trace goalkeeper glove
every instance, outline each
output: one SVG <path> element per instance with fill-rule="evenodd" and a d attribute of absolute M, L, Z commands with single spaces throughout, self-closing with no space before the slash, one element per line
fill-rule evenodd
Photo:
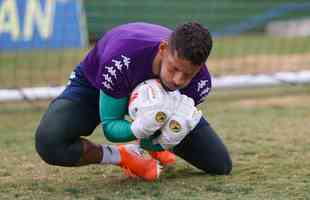
<path fill-rule="evenodd" d="M 155 79 L 150 80 L 146 81 L 136 87 L 131 96 L 129 103 L 129 115 L 134 121 L 132 122 L 131 129 L 136 138 L 147 138 L 152 135 L 155 131 L 159 130 L 167 121 L 172 114 L 173 104 L 172 100 L 169 96 L 167 91 L 164 89 L 159 81 Z"/>
<path fill-rule="evenodd" d="M 155 139 L 154 143 L 158 143 L 165 149 L 171 149 L 182 141 L 190 131 L 194 129 L 199 122 L 203 114 L 195 107 L 193 99 L 184 95 L 174 95 L 170 98 L 175 102 L 176 102 L 175 111 L 168 121 L 161 129 L 161 135 Z"/>

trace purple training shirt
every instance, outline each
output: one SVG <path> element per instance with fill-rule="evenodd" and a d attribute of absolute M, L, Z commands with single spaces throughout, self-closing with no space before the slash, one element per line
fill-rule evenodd
<path fill-rule="evenodd" d="M 122 98 L 130 95 L 131 91 L 140 83 L 144 81 L 156 77 L 152 72 L 152 64 L 156 54 L 161 40 L 167 40 L 172 32 L 170 29 L 158 25 L 146 23 L 130 23 L 119 26 L 106 33 L 97 43 L 95 47 L 90 51 L 81 63 L 81 65 L 87 78 L 94 87 L 103 91 L 107 94 L 115 98 Z M 203 67 L 187 87 L 180 90 L 180 92 L 194 99 L 195 103 L 198 104 L 202 102 L 204 97 L 208 94 L 211 88 L 211 78 L 209 73 L 207 67 Z"/>

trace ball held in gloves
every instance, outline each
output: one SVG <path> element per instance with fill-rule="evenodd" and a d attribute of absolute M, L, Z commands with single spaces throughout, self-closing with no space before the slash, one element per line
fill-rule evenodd
<path fill-rule="evenodd" d="M 167 97 L 168 93 L 163 87 L 158 79 L 149 79 L 139 84 L 132 92 L 129 100 L 128 111 L 130 117 L 134 120 L 136 119 L 137 115 L 144 111 L 153 109 L 157 109 L 154 117 L 157 122 L 164 122 L 167 118 L 167 113 L 163 112 L 159 106 L 163 105 L 165 103 L 161 101 L 164 101 Z"/>
<path fill-rule="evenodd" d="M 133 91 L 131 95 L 129 101 L 128 110 L 129 116 L 134 120 L 131 127 L 133 132 L 137 138 L 143 138 L 148 137 L 163 126 L 167 121 L 171 115 L 173 110 L 173 104 L 172 100 L 169 96 L 169 92 L 164 89 L 164 88 L 158 79 L 151 79 L 143 82 L 138 85 Z"/>

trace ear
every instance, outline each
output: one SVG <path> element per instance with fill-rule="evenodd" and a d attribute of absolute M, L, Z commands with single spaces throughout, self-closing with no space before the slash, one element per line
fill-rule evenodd
<path fill-rule="evenodd" d="M 164 40 L 161 40 L 159 46 L 159 52 L 162 57 L 164 54 L 168 49 L 168 42 Z"/>

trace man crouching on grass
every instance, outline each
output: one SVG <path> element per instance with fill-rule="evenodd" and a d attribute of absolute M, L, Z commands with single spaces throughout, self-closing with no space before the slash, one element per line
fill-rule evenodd
<path fill-rule="evenodd" d="M 179 156 L 194 166 L 210 174 L 226 175 L 231 172 L 232 164 L 229 154 L 225 146 L 204 117 L 197 117 L 197 110 L 195 106 L 202 102 L 211 89 L 211 79 L 208 69 L 205 64 L 212 48 L 212 39 L 208 29 L 197 23 L 193 22 L 178 26 L 174 31 L 162 26 L 148 23 L 131 23 L 119 26 L 114 28 L 103 36 L 74 70 L 70 77 L 70 80 L 63 93 L 51 102 L 36 131 L 35 141 L 37 152 L 46 163 L 53 165 L 72 167 L 94 164 L 110 164 L 120 166 L 134 175 L 150 181 L 156 180 L 159 175 L 159 161 L 162 165 L 175 163 L 175 155 Z M 133 122 L 125 121 L 124 116 L 128 114 L 128 103 L 130 95 L 137 85 L 149 79 L 157 79 L 166 92 L 179 91 L 178 95 L 172 95 L 168 99 L 158 98 L 146 100 L 143 112 L 138 112 Z M 151 158 L 145 158 L 136 153 L 137 145 L 118 145 L 96 144 L 86 139 L 101 122 L 106 139 L 115 142 L 127 142 L 135 140 L 140 140 L 140 146 L 149 151 Z M 170 138 L 173 133 L 181 130 L 185 128 L 180 137 Z M 159 110 L 163 110 L 155 119 L 150 116 Z M 156 131 L 158 137 L 154 137 Z"/>

